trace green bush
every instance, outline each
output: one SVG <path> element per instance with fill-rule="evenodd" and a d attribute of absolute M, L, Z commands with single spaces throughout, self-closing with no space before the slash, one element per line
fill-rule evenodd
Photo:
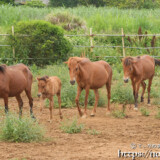
<path fill-rule="evenodd" d="M 24 117 L 20 119 L 19 118 L 18 116 L 13 114 L 8 114 L 10 115 L 7 115 L 4 121 L 0 127 L 1 136 L 0 137 L 2 140 L 12 142 L 25 142 L 38 141 L 36 142 L 43 140 L 44 136 L 44 132 L 41 126 L 40 127 L 37 121 L 36 123 L 33 119 L 26 117 Z"/>
<path fill-rule="evenodd" d="M 27 6 L 39 8 L 44 8 L 46 5 L 40 0 L 30 0 L 32 1 L 27 1 L 25 5 Z"/>
<path fill-rule="evenodd" d="M 68 57 L 68 53 L 71 51 L 72 47 L 70 43 L 67 39 L 64 38 L 63 33 L 63 29 L 52 24 L 48 22 L 39 20 L 35 20 L 35 21 L 24 22 L 24 21 L 17 23 L 15 27 L 15 36 L 11 36 L 9 40 L 9 42 L 13 45 L 11 46 L 15 46 L 16 56 L 16 58 L 22 59 L 22 60 L 26 58 L 32 58 L 35 60 L 30 60 L 22 61 L 30 64 L 33 63 L 37 65 L 40 66 L 53 63 L 59 61 L 65 61 Z M 30 35 L 28 36 L 22 36 L 20 35 Z"/>
<path fill-rule="evenodd" d="M 1 0 L 0 2 L 0 6 L 2 4 L 14 4 L 15 0 Z"/>
<path fill-rule="evenodd" d="M 63 122 L 61 122 L 61 127 L 60 127 L 63 132 L 71 134 L 75 133 L 79 133 L 80 132 L 84 129 L 84 125 L 82 124 L 78 124 L 77 119 L 77 118 L 72 119 L 74 120 L 66 120 Z"/>

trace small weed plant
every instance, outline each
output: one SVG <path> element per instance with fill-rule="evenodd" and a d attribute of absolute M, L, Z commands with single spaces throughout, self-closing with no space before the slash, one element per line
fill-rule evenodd
<path fill-rule="evenodd" d="M 78 124 L 78 122 L 77 118 L 75 118 L 71 120 L 66 120 L 63 122 L 61 122 L 61 127 L 60 127 L 63 132 L 71 134 L 78 133 L 80 133 L 84 128 L 84 124 Z"/>
<path fill-rule="evenodd" d="M 39 125 L 38 122 L 37 122 L 29 117 L 25 117 L 19 118 L 19 116 L 14 114 L 8 114 L 4 120 L 4 121 L 5 122 L 1 123 L 0 130 L 1 134 L 0 139 L 5 141 L 14 142 L 30 142 L 34 141 L 38 142 L 44 139 L 44 131 L 42 127 L 42 126 Z"/>
<path fill-rule="evenodd" d="M 149 116 L 150 113 L 149 110 L 144 107 L 140 109 L 141 114 L 144 116 Z"/>

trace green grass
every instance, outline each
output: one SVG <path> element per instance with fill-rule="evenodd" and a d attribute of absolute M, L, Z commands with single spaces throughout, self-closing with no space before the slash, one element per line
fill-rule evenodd
<path fill-rule="evenodd" d="M 100 132 L 95 129 L 89 129 L 87 132 L 88 134 L 93 135 L 98 135 L 102 132 Z"/>
<path fill-rule="evenodd" d="M 148 109 L 144 107 L 143 106 L 140 110 L 141 114 L 144 116 L 149 116 L 150 113 Z"/>
<path fill-rule="evenodd" d="M 66 119 L 65 121 L 61 122 L 61 124 L 60 128 L 63 132 L 71 134 L 78 133 L 80 133 L 84 128 L 84 124 L 78 124 L 78 122 L 77 118 L 73 118 L 72 120 L 68 120 Z"/>
<path fill-rule="evenodd" d="M 101 7 L 97 8 L 92 6 L 88 7 L 84 7 L 82 6 L 74 8 L 33 8 L 27 7 L 22 6 L 14 7 L 10 5 L 1 5 L 0 8 L 0 26 L 4 26 L 4 27 L 13 25 L 17 22 L 23 20 L 44 19 L 48 14 L 52 12 L 56 13 L 61 12 L 68 12 L 74 15 L 79 16 L 84 19 L 87 23 L 88 28 L 93 26 L 93 32 L 97 32 L 120 33 L 122 27 L 123 29 L 124 27 L 124 31 L 128 33 L 136 33 L 140 25 L 144 30 L 146 30 L 150 33 L 160 33 L 160 29 L 156 26 L 160 25 L 160 19 L 158 18 L 159 12 L 160 14 L 160 9 L 149 10 L 143 9 L 139 10 L 135 9 L 121 9 L 113 8 Z"/>
<path fill-rule="evenodd" d="M 3 121 L 0 126 L 0 139 L 4 141 L 15 142 L 31 142 L 35 141 L 38 142 L 44 140 L 44 128 L 37 123 L 39 122 L 36 122 L 32 119 L 29 117 L 24 116 L 20 119 L 19 120 L 19 116 L 15 114 L 8 114 Z"/>

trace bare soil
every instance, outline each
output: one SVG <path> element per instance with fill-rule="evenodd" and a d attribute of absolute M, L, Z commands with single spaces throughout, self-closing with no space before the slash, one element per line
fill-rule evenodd
<path fill-rule="evenodd" d="M 49 116 L 49 111 L 47 107 L 43 109 L 42 114 L 40 111 L 39 101 L 34 97 L 34 113 L 39 123 L 43 125 L 46 131 L 46 136 L 51 140 L 37 143 L 18 143 L 0 142 L 0 160 L 20 160 L 24 159 L 31 160 L 112 160 L 123 159 L 118 157 L 118 150 L 121 150 L 121 152 L 147 152 L 149 149 L 153 151 L 160 152 L 158 146 L 160 143 L 160 120 L 156 119 L 155 115 L 157 111 L 157 106 L 149 106 L 148 108 L 150 111 L 150 116 L 146 117 L 141 115 L 140 111 L 133 111 L 133 105 L 127 105 L 126 110 L 127 118 L 121 119 L 115 118 L 110 115 L 106 115 L 106 108 L 98 107 L 97 112 L 95 117 L 90 117 L 91 109 L 88 110 L 88 117 L 85 119 L 83 119 L 78 116 L 78 112 L 76 108 L 70 109 L 62 109 L 63 117 L 72 119 L 72 117 L 77 116 L 79 123 L 85 124 L 85 128 L 81 133 L 75 134 L 71 134 L 63 133 L 60 128 L 60 123 L 61 121 L 58 114 L 58 109 L 54 109 L 53 116 L 54 114 L 53 122 L 51 123 L 48 122 Z M 14 111 L 18 112 L 17 102 L 14 98 L 10 98 L 9 103 L 9 107 L 10 111 Z M 23 112 L 29 115 L 29 107 L 27 98 L 23 96 L 24 103 L 24 107 Z M 91 130 L 95 130 L 100 133 L 96 135 L 88 133 L 89 128 Z M 148 148 L 147 144 L 156 144 L 155 148 Z M 136 144 L 136 148 L 132 150 L 131 145 L 132 143 Z M 3 105 L 3 99 L 0 100 L 0 105 Z M 112 103 L 112 109 L 115 107 Z M 119 109 L 123 106 L 119 105 Z M 140 104 L 139 107 L 144 105 Z M 145 158 L 138 158 L 141 159 L 147 159 Z M 128 159 L 133 159 L 131 158 L 125 158 Z"/>

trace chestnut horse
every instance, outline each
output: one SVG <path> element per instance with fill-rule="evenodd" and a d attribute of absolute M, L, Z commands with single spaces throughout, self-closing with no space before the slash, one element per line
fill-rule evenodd
<path fill-rule="evenodd" d="M 32 118 L 34 118 L 33 112 L 32 110 L 33 104 L 33 100 L 31 94 L 32 76 L 32 74 L 28 67 L 23 64 L 19 64 L 11 66 L 1 65 L 0 66 L 0 98 L 3 98 L 4 100 L 5 108 L 5 112 L 8 113 L 8 97 L 16 97 L 19 107 L 19 114 L 21 117 L 22 113 L 23 102 L 20 94 L 25 90 L 25 92 L 29 100 L 30 108 L 30 113 Z"/>
<path fill-rule="evenodd" d="M 108 94 L 108 111 L 110 111 L 110 104 L 111 90 L 112 70 L 110 66 L 107 62 L 103 61 L 92 62 L 87 58 L 74 57 L 70 57 L 68 61 L 63 63 L 69 64 L 68 65 L 68 66 L 70 77 L 70 82 L 72 85 L 76 83 L 75 82 L 76 80 L 78 85 L 77 90 L 76 103 L 80 116 L 82 116 L 82 114 L 81 110 L 79 106 L 79 97 L 81 93 L 81 92 L 84 88 L 86 93 L 85 98 L 85 108 L 84 112 L 83 117 L 86 117 L 87 113 L 87 103 L 89 93 L 89 89 L 93 89 L 95 94 L 95 104 L 91 114 L 91 116 L 94 116 L 96 111 L 96 109 L 98 102 L 99 97 L 98 90 L 100 88 L 104 85 L 106 85 L 107 90 Z"/>
<path fill-rule="evenodd" d="M 132 57 L 126 57 L 122 59 L 124 75 L 124 82 L 127 83 L 129 79 L 130 78 L 132 82 L 133 92 L 135 103 L 135 108 L 133 109 L 137 110 L 138 104 L 137 105 L 138 97 L 138 93 L 140 85 L 141 83 L 143 90 L 141 96 L 141 102 L 145 101 L 144 100 L 144 96 L 143 98 L 145 92 L 146 84 L 144 81 L 148 79 L 149 80 L 148 87 L 148 104 L 150 104 L 150 92 L 153 76 L 154 78 L 155 66 L 155 61 L 151 56 L 145 55 L 144 56 Z"/>

